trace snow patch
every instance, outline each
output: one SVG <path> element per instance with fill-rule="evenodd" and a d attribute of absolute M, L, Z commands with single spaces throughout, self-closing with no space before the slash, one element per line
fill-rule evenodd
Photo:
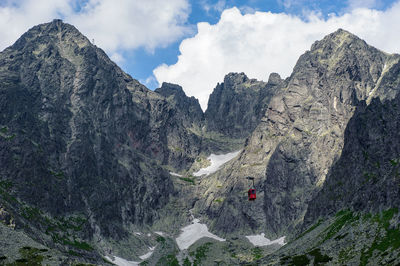
<path fill-rule="evenodd" d="M 118 266 L 138 266 L 140 262 L 130 261 L 124 259 L 116 256 L 113 256 L 113 258 L 111 258 L 107 256 L 105 256 L 106 259 L 114 264 Z"/>
<path fill-rule="evenodd" d="M 219 237 L 213 234 L 208 231 L 207 225 L 199 223 L 200 219 L 194 219 L 192 224 L 184 227 L 182 228 L 182 232 L 176 239 L 177 244 L 181 251 L 182 250 L 187 249 L 198 240 L 204 237 L 207 237 L 215 239 L 219 241 L 225 241 L 225 239 Z"/>
<path fill-rule="evenodd" d="M 169 171 L 170 175 L 180 177 L 181 177 L 183 176 L 177 173 L 171 172 L 170 173 Z"/>
<path fill-rule="evenodd" d="M 282 237 L 272 241 L 267 238 L 265 238 L 265 234 L 263 233 L 259 235 L 254 235 L 246 236 L 251 243 L 255 246 L 266 246 L 274 244 L 278 244 L 282 246 L 285 245 L 285 236 Z"/>
<path fill-rule="evenodd" d="M 140 259 L 145 260 L 151 256 L 153 254 L 155 247 L 149 247 L 150 251 L 147 253 L 141 256 L 139 256 Z"/>
<path fill-rule="evenodd" d="M 200 169 L 198 172 L 193 173 L 194 176 L 198 176 L 207 175 L 211 174 L 215 172 L 224 164 L 232 159 L 238 155 L 240 151 L 236 151 L 230 153 L 219 155 L 211 154 L 207 159 L 211 161 L 211 165 L 205 168 Z"/>
<path fill-rule="evenodd" d="M 161 236 L 165 236 L 166 234 L 164 232 L 158 231 L 153 232 Z"/>
<path fill-rule="evenodd" d="M 118 266 L 136 266 L 140 265 L 140 262 L 133 261 L 129 261 L 125 259 L 115 256 L 111 256 L 114 258 L 108 257 L 110 256 L 105 256 L 106 259 L 111 262 Z M 145 260 L 149 258 L 153 253 L 156 247 L 155 246 L 153 247 L 149 247 L 150 251 L 147 253 L 138 257 L 142 260 Z"/>

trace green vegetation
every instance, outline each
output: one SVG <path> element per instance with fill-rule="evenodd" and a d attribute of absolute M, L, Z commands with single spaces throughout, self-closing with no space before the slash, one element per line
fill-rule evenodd
<path fill-rule="evenodd" d="M 13 185 L 13 183 L 11 181 L 7 180 L 3 180 L 1 181 L 0 182 L 0 188 L 7 190 L 11 188 Z"/>
<path fill-rule="evenodd" d="M 340 240 L 344 238 L 348 235 L 348 233 L 344 233 L 346 234 L 339 235 L 334 238 L 336 240 Z"/>
<path fill-rule="evenodd" d="M 189 258 L 186 257 L 183 262 L 183 266 L 191 266 L 191 262 L 190 262 Z"/>
<path fill-rule="evenodd" d="M 3 127 L 1 127 L 0 132 L 4 134 L 6 134 L 8 132 L 8 128 L 5 126 Z"/>
<path fill-rule="evenodd" d="M 37 266 L 42 265 L 42 260 L 43 262 L 44 257 L 41 253 L 47 252 L 47 249 L 39 249 L 27 246 L 26 246 L 18 250 L 21 256 L 21 258 L 16 260 L 13 262 L 6 265 L 13 266 L 19 266 L 26 265 Z"/>
<path fill-rule="evenodd" d="M 180 180 L 190 183 L 193 185 L 195 185 L 195 180 L 191 178 L 185 177 L 179 177 Z"/>
<path fill-rule="evenodd" d="M 214 202 L 221 203 L 224 201 L 224 198 L 218 198 L 214 200 Z"/>
<path fill-rule="evenodd" d="M 55 172 L 51 170 L 49 170 L 51 175 L 56 176 L 54 177 L 59 177 L 60 178 L 65 176 L 63 172 L 62 171 L 58 172 Z"/>
<path fill-rule="evenodd" d="M 58 220 L 56 223 L 57 226 L 59 230 L 66 232 L 68 230 L 78 231 L 82 231 L 83 227 L 87 222 L 87 219 L 77 216 L 73 216 L 66 218 L 62 217 L 58 218 Z"/>
<path fill-rule="evenodd" d="M 166 242 L 165 238 L 161 236 L 157 236 L 156 239 L 157 242 L 160 243 L 165 243 Z"/>
<path fill-rule="evenodd" d="M 310 257 L 314 257 L 314 261 L 313 265 L 319 265 L 324 264 L 332 260 L 332 258 L 327 255 L 323 255 L 320 250 L 321 249 L 317 248 L 310 251 L 306 254 L 297 255 L 292 257 L 288 256 L 283 257 L 280 259 L 281 263 L 281 264 L 285 264 L 291 259 L 290 263 L 288 264 L 293 265 L 299 266 L 306 265 L 310 265 Z"/>
<path fill-rule="evenodd" d="M 291 264 L 294 265 L 298 266 L 305 265 L 309 265 L 310 261 L 310 259 L 305 255 L 300 255 L 292 257 Z"/>
<path fill-rule="evenodd" d="M 13 140 L 16 136 L 16 134 L 14 133 L 11 135 L 6 137 L 6 140 Z"/>
<path fill-rule="evenodd" d="M 60 244 L 65 245 L 80 250 L 91 251 L 95 249 L 89 244 L 83 241 L 78 240 L 77 233 L 81 232 L 83 228 L 87 222 L 87 219 L 79 216 L 71 216 L 66 218 L 62 217 L 57 219 L 53 219 L 47 216 L 39 209 L 35 207 L 26 206 L 22 206 L 21 210 L 22 210 L 21 214 L 25 219 L 38 223 L 43 228 L 45 228 L 45 233 L 51 236 L 53 241 Z M 76 256 L 80 254 L 72 254 L 73 250 L 70 250 L 70 254 Z"/>
<path fill-rule="evenodd" d="M 261 248 L 257 247 L 252 249 L 252 254 L 254 258 L 254 260 L 257 260 L 262 258 L 263 256 L 263 252 Z"/>
<path fill-rule="evenodd" d="M 26 206 L 22 208 L 22 213 L 21 213 L 24 218 L 31 221 L 35 221 L 39 220 L 42 215 L 42 213 L 38 208 L 27 206 Z"/>
<path fill-rule="evenodd" d="M 89 251 L 93 250 L 94 248 L 87 243 L 83 241 L 81 242 L 75 240 L 72 242 L 70 241 L 66 243 L 68 244 L 79 249 Z"/>
<path fill-rule="evenodd" d="M 382 212 L 381 215 L 378 214 L 372 217 L 371 218 L 373 223 L 378 223 L 379 227 L 378 231 L 372 244 L 369 248 L 365 247 L 362 252 L 360 260 L 360 265 L 367 265 L 368 261 L 373 255 L 374 251 L 377 250 L 381 252 L 384 252 L 389 249 L 396 249 L 400 248 L 400 230 L 396 228 L 390 228 L 390 220 L 393 218 L 394 214 L 398 213 L 398 208 L 393 208 Z"/>
<path fill-rule="evenodd" d="M 195 258 L 193 264 L 194 266 L 199 265 L 200 265 L 202 260 L 205 258 L 206 258 L 206 254 L 209 250 L 209 249 L 212 244 L 213 243 L 206 243 L 198 247 L 195 251 L 196 252 L 191 252 L 190 255 Z"/>
<path fill-rule="evenodd" d="M 314 265 L 318 265 L 320 263 L 326 263 L 332 260 L 332 258 L 326 255 L 321 254 L 320 250 L 321 249 L 317 248 L 307 253 L 310 255 L 314 257 Z"/>
<path fill-rule="evenodd" d="M 75 257 L 81 256 L 81 254 L 76 252 L 72 250 L 69 250 L 68 253 L 69 254 L 73 256 L 77 256 Z"/>
<path fill-rule="evenodd" d="M 374 183 L 378 181 L 377 175 L 374 173 L 364 172 L 363 174 L 366 181 L 370 181 L 372 179 Z"/>
<path fill-rule="evenodd" d="M 336 219 L 333 224 L 332 224 L 323 232 L 327 232 L 324 239 L 323 240 L 320 244 L 330 239 L 334 236 L 347 224 L 359 219 L 359 217 L 354 215 L 353 214 L 350 210 L 342 210 L 336 214 Z"/>
<path fill-rule="evenodd" d="M 83 242 L 78 241 L 75 239 L 71 240 L 70 237 L 62 235 L 56 234 L 58 233 L 53 233 L 52 236 L 53 241 L 57 243 L 61 243 L 61 244 L 70 246 L 78 249 L 83 250 L 90 251 L 95 249 L 87 243 L 82 241 Z"/>
<path fill-rule="evenodd" d="M 174 254 L 170 254 L 163 257 L 158 261 L 156 265 L 165 266 L 163 265 L 170 266 L 179 266 L 179 263 L 175 255 Z"/>
<path fill-rule="evenodd" d="M 6 201 L 6 202 L 13 203 L 18 203 L 18 201 L 14 196 L 10 194 L 10 190 L 13 185 L 11 181 L 6 180 L 2 180 L 1 182 L 0 180 L 0 197 Z"/>
<path fill-rule="evenodd" d="M 389 161 L 391 165 L 395 167 L 396 166 L 399 164 L 399 160 L 397 159 L 392 159 Z"/>

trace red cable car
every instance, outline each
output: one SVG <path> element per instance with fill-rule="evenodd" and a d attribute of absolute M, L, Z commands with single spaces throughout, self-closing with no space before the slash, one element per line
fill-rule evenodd
<path fill-rule="evenodd" d="M 250 201 L 254 201 L 256 198 L 256 190 L 254 184 L 254 177 L 248 177 L 246 178 L 253 181 L 253 185 L 248 191 L 248 200 Z"/>
<path fill-rule="evenodd" d="M 250 201 L 254 201 L 256 198 L 256 189 L 252 188 L 250 188 L 248 192 L 248 200 Z"/>

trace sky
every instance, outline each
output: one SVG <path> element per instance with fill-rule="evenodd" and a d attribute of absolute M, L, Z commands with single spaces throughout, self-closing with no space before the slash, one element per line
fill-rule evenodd
<path fill-rule="evenodd" d="M 309 49 L 313 42 L 340 28 L 346 29 L 379 49 L 389 53 L 400 53 L 400 0 L 346 0 L 342 1 L 326 0 L 167 0 L 0 0 L 0 50 L 12 45 L 22 34 L 35 25 L 48 22 L 58 18 L 73 25 L 109 55 L 121 68 L 150 89 L 159 88 L 164 81 L 181 85 L 187 95 L 197 97 L 204 111 L 206 108 L 209 95 L 218 83 L 223 82 L 224 76 L 230 72 L 244 72 L 250 78 L 267 81 L 270 73 L 275 72 L 285 78 L 289 76 L 299 56 Z"/>

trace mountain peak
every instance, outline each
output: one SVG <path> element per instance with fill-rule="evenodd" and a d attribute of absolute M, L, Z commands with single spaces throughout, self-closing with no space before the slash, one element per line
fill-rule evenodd
<path fill-rule="evenodd" d="M 282 82 L 282 80 L 279 74 L 274 72 L 270 74 L 268 80 L 268 84 L 272 85 L 276 85 Z"/>
<path fill-rule="evenodd" d="M 357 44 L 364 46 L 368 46 L 365 42 L 355 35 L 343 29 L 339 28 L 339 29 L 332 33 L 327 35 L 321 40 L 314 43 L 311 48 L 311 51 L 317 51 L 327 47 L 331 48 L 336 49 L 343 46 L 344 45 L 352 43 L 359 43 Z"/>
<path fill-rule="evenodd" d="M 19 50 L 26 49 L 30 47 L 35 48 L 42 47 L 38 50 L 40 50 L 51 43 L 59 46 L 60 44 L 67 45 L 76 45 L 80 48 L 92 45 L 88 39 L 76 28 L 70 24 L 66 23 L 59 19 L 55 19 L 51 22 L 42 24 L 35 26 L 30 29 L 19 38 L 11 47 L 12 49 Z"/>
<path fill-rule="evenodd" d="M 245 73 L 241 72 L 242 73 L 236 73 L 230 72 L 232 73 L 228 73 L 224 78 L 224 83 L 228 85 L 236 84 L 240 84 L 245 82 L 249 80 Z"/>
<path fill-rule="evenodd" d="M 161 88 L 156 89 L 156 91 L 166 97 L 172 95 L 187 96 L 180 85 L 164 82 L 163 81 Z"/>

